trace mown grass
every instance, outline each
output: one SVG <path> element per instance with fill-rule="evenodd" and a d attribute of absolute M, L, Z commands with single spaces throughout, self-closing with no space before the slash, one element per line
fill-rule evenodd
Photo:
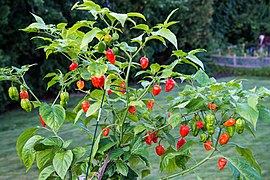
<path fill-rule="evenodd" d="M 17 179 L 28 180 L 37 179 L 38 175 L 38 169 L 34 166 L 26 173 L 23 165 L 17 156 L 15 147 L 18 136 L 27 128 L 40 125 L 38 114 L 36 110 L 28 114 L 19 108 L 16 110 L 10 111 L 0 115 L 0 135 L 1 139 L 0 144 L 0 180 L 13 179 Z M 255 139 L 251 134 L 246 131 L 241 135 L 235 135 L 229 142 L 236 142 L 245 147 L 251 148 L 256 159 L 261 167 L 263 179 L 270 179 L 270 154 L 268 150 L 270 146 L 270 124 L 259 122 L 258 125 Z M 232 179 L 231 173 L 228 167 L 221 171 L 218 170 L 217 163 L 218 156 L 215 157 L 190 173 L 180 177 L 174 178 L 175 179 L 182 179 L 186 180 L 195 179 L 199 176 L 203 179 L 212 179 L 223 180 Z M 245 88 L 250 88 L 264 86 L 270 89 L 270 79 L 258 77 L 230 77 L 219 79 L 219 81 L 227 81 L 235 78 L 240 79 L 248 79 L 242 83 Z M 152 180 L 158 179 L 158 177 L 167 176 L 165 172 L 159 172 L 159 166 L 160 158 L 155 153 L 155 146 L 152 145 L 149 149 L 149 153 L 152 165 L 151 169 L 152 173 L 144 179 Z M 86 139 L 84 135 L 81 131 L 69 124 L 65 124 L 61 129 L 64 133 L 59 134 L 66 140 L 70 138 L 80 138 L 80 142 L 84 142 Z M 205 157 L 207 153 L 204 149 L 202 144 L 192 147 L 193 160 L 188 163 L 189 168 L 195 161 L 199 161 Z M 229 145 L 224 147 L 225 152 L 224 155 L 234 156 L 238 155 L 234 147 Z M 165 103 L 165 93 L 163 93 L 157 97 L 160 103 L 161 104 Z M 70 107 L 74 107 L 79 98 L 75 96 L 70 103 Z M 178 128 L 173 129 L 176 138 L 179 137 Z M 177 88 L 175 88 L 173 93 L 176 97 Z M 265 102 L 266 106 L 270 107 L 270 102 Z M 190 135 L 186 140 L 193 139 Z"/>

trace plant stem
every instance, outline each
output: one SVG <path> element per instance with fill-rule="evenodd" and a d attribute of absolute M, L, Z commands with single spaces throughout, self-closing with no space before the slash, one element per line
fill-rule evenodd
<path fill-rule="evenodd" d="M 104 91 L 103 94 L 101 103 L 100 108 L 98 113 L 98 117 L 96 122 L 94 134 L 93 141 L 90 151 L 88 163 L 86 175 L 86 179 L 88 179 L 89 172 L 91 159 L 92 154 L 93 150 L 93 149 L 95 142 L 97 131 L 97 129 L 101 115 L 101 113 L 103 105 L 105 95 L 106 91 L 107 90 L 102 90 Z"/>
<path fill-rule="evenodd" d="M 214 147 L 211 153 L 205 158 L 198 163 L 188 169 L 185 170 L 178 173 L 172 175 L 165 178 L 160 178 L 163 179 L 169 179 L 173 178 L 177 176 L 179 176 L 191 171 L 196 168 L 200 166 L 204 163 L 210 159 L 215 152 L 216 151 L 217 151 L 218 140 L 221 134 L 222 128 L 220 128 L 216 142 Z"/>
<path fill-rule="evenodd" d="M 144 91 L 140 96 L 138 99 L 138 101 L 142 99 L 140 98 L 144 98 L 143 97 L 148 91 L 151 86 L 155 81 L 154 79 L 153 79 L 146 89 Z"/>

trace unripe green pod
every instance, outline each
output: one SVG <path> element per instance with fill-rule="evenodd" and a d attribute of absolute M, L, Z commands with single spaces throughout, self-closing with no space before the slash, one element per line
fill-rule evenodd
<path fill-rule="evenodd" d="M 9 97 L 13 100 L 17 101 L 19 98 L 19 93 L 16 87 L 12 86 L 8 89 L 8 91 Z"/>
<path fill-rule="evenodd" d="M 236 125 L 235 123 L 236 131 L 238 134 L 242 134 L 244 130 L 245 124 L 245 120 L 244 120 L 240 118 L 236 120 Z"/>
<path fill-rule="evenodd" d="M 102 41 L 100 41 L 98 45 L 98 47 L 97 51 L 100 53 L 102 53 L 106 48 L 106 44 Z"/>
<path fill-rule="evenodd" d="M 203 134 L 200 134 L 201 142 L 206 142 L 207 138 L 207 135 L 205 133 L 201 133 Z"/>
<path fill-rule="evenodd" d="M 214 125 L 215 120 L 215 116 L 212 114 L 207 114 L 206 117 L 206 123 L 210 125 Z"/>
<path fill-rule="evenodd" d="M 30 101 L 28 100 L 30 99 L 21 99 L 21 107 L 27 112 L 31 112 L 32 110 L 32 105 Z"/>
<path fill-rule="evenodd" d="M 67 102 L 69 99 L 69 93 L 67 92 L 62 92 L 60 95 L 60 100 L 63 101 Z"/>
<path fill-rule="evenodd" d="M 227 126 L 229 127 L 225 127 L 225 131 L 227 132 L 230 137 L 232 137 L 234 135 L 235 131 L 235 126 Z"/>
<path fill-rule="evenodd" d="M 63 108 L 66 108 L 67 106 L 67 101 L 62 101 L 61 99 L 60 104 Z"/>
<path fill-rule="evenodd" d="M 112 38 L 112 39 L 114 42 L 118 40 L 119 38 L 119 37 L 118 33 L 113 33 Z"/>
<path fill-rule="evenodd" d="M 211 124 L 208 124 L 207 122 L 206 127 L 209 135 L 213 135 L 215 132 L 215 126 Z"/>

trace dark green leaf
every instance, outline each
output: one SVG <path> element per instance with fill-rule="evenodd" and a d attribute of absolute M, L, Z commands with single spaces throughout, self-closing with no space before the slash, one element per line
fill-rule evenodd
<path fill-rule="evenodd" d="M 122 161 L 118 160 L 117 162 L 116 160 L 116 167 L 118 172 L 124 176 L 127 176 L 128 172 L 128 166 L 126 165 L 127 164 Z"/>
<path fill-rule="evenodd" d="M 53 166 L 51 165 L 49 166 L 48 166 L 41 171 L 39 175 L 38 180 L 47 180 L 50 175 L 55 171 Z"/>

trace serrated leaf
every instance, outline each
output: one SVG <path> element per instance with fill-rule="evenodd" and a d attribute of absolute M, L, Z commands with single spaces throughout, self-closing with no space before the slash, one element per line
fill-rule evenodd
<path fill-rule="evenodd" d="M 236 112 L 242 117 L 248 121 L 252 124 L 255 130 L 256 130 L 256 126 L 259 115 L 259 111 L 257 110 L 255 110 L 247 104 L 243 103 L 238 103 L 236 108 Z"/>
<path fill-rule="evenodd" d="M 226 158 L 240 173 L 243 177 L 249 180 L 260 180 L 263 178 L 260 175 L 245 159 L 237 157 L 234 157 L 230 158 Z"/>
<path fill-rule="evenodd" d="M 153 35 L 161 36 L 168 40 L 169 41 L 174 45 L 176 49 L 178 49 L 177 40 L 177 39 L 174 33 L 172 33 L 169 29 L 165 29 L 163 28 L 161 29 L 156 32 L 152 32 Z"/>
<path fill-rule="evenodd" d="M 64 179 L 68 170 L 71 165 L 73 158 L 73 154 L 71 150 L 67 150 L 66 152 L 62 152 L 56 153 L 53 159 L 53 166 L 56 172 L 61 178 L 62 179 Z"/>
<path fill-rule="evenodd" d="M 46 103 L 42 103 L 39 109 L 39 113 L 43 118 L 44 122 L 55 132 L 57 132 L 62 125 L 64 121 L 65 117 L 65 111 L 63 107 L 59 105 L 53 105 L 51 106 Z"/>
<path fill-rule="evenodd" d="M 25 144 L 29 139 L 35 135 L 37 130 L 39 129 L 37 128 L 30 128 L 26 130 L 22 133 L 20 135 L 16 143 L 16 147 L 17 153 L 20 159 L 22 160 L 22 150 Z"/>
<path fill-rule="evenodd" d="M 53 166 L 51 165 L 49 166 L 48 166 L 41 171 L 39 175 L 38 180 L 47 180 L 50 175 L 55 171 Z"/>
<path fill-rule="evenodd" d="M 25 144 L 22 149 L 22 160 L 26 168 L 26 173 L 29 170 L 32 165 L 34 161 L 36 152 L 35 153 L 34 146 L 37 141 L 44 139 L 42 138 L 44 137 L 37 135 L 35 135 L 29 139 Z"/>
<path fill-rule="evenodd" d="M 80 47 L 81 50 L 88 46 L 88 42 L 89 44 L 94 38 L 97 34 L 98 33 L 101 31 L 100 29 L 95 27 L 96 28 L 94 28 L 90 31 L 85 34 L 82 40 Z"/>

